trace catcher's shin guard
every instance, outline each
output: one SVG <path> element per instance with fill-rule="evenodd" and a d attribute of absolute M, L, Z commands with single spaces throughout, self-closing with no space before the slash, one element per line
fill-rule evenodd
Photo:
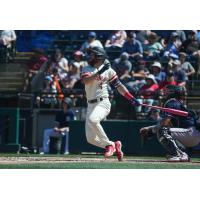
<path fill-rule="evenodd" d="M 157 138 L 158 136 L 158 140 L 163 147 L 172 155 L 177 156 L 175 155 L 179 155 L 179 151 L 180 153 L 181 151 L 177 145 L 175 141 L 172 137 L 170 133 L 170 132 L 169 128 L 163 127 L 158 131 Z"/>

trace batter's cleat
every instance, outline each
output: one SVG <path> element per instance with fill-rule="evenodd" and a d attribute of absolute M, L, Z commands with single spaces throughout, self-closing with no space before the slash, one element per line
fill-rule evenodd
<path fill-rule="evenodd" d="M 118 161 L 122 161 L 123 159 L 123 153 L 121 149 L 122 147 L 122 145 L 120 141 L 116 141 L 115 143 L 116 155 L 118 159 Z"/>
<path fill-rule="evenodd" d="M 114 146 L 110 145 L 108 146 L 106 146 L 105 151 L 105 155 L 104 153 L 105 158 L 107 158 L 111 156 L 115 153 L 116 150 Z"/>

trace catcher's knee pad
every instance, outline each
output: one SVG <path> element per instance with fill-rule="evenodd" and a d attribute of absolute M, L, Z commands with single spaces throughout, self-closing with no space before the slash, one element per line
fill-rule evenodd
<path fill-rule="evenodd" d="M 161 141 L 165 138 L 170 138 L 171 136 L 169 129 L 170 128 L 164 127 L 163 127 L 159 129 L 158 134 L 158 138 L 160 142 L 161 139 Z"/>
<path fill-rule="evenodd" d="M 179 149 L 175 141 L 172 137 L 170 133 L 170 132 L 169 128 L 165 127 L 162 127 L 158 132 L 158 136 L 157 134 L 158 140 L 163 147 L 172 155 L 177 155 L 179 150 Z"/>

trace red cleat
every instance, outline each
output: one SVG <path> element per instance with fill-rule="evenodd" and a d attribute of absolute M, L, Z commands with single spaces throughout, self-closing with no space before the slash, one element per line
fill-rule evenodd
<path fill-rule="evenodd" d="M 107 158 L 111 156 L 115 153 L 116 150 L 114 146 L 110 145 L 108 146 L 106 146 L 106 150 L 104 155 L 106 159 Z"/>
<path fill-rule="evenodd" d="M 122 145 L 120 141 L 116 141 L 115 144 L 116 153 L 118 160 L 118 161 L 122 161 L 123 159 L 123 153 L 121 149 L 122 147 Z"/>

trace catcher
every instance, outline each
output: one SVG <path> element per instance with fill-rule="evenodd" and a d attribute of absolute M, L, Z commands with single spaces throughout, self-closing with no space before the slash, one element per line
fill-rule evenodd
<path fill-rule="evenodd" d="M 188 162 L 191 160 L 185 151 L 185 147 L 193 147 L 199 144 L 200 140 L 200 134 L 199 130 L 197 123 L 198 116 L 193 111 L 189 110 L 185 107 L 183 102 L 185 95 L 185 90 L 183 87 L 174 85 L 168 85 L 165 92 L 166 98 L 165 102 L 164 107 L 169 108 L 185 111 L 189 113 L 187 117 L 177 116 L 164 112 L 162 120 L 156 125 L 142 128 L 140 130 L 142 141 L 155 134 L 156 134 L 159 142 L 166 150 L 170 154 L 166 157 L 169 162 Z"/>

